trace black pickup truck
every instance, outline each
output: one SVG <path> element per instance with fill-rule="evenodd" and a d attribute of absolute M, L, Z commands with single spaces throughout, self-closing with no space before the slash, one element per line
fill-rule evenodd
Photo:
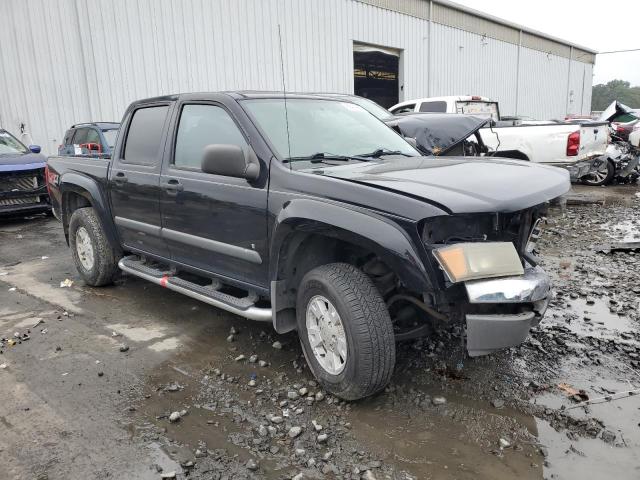
<path fill-rule="evenodd" d="M 308 364 L 322 386 L 343 399 L 357 399 L 377 392 L 389 382 L 395 363 L 396 342 L 429 332 L 428 326 L 440 322 L 466 322 L 467 349 L 472 357 L 520 343 L 540 320 L 548 303 L 551 283 L 532 253 L 538 222 L 550 200 L 563 194 L 571 187 L 565 170 L 505 159 L 424 157 L 392 129 L 356 104 L 330 97 L 251 92 L 179 94 L 134 102 L 126 111 L 111 159 L 52 157 L 48 160 L 50 191 L 56 215 L 61 221 L 79 273 L 89 286 L 109 285 L 121 270 L 249 319 L 272 323 L 278 333 L 297 330 Z"/>

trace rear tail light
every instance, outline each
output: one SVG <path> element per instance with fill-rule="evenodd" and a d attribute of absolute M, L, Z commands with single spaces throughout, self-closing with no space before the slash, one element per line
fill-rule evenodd
<path fill-rule="evenodd" d="M 566 156 L 577 156 L 580 146 L 580 131 L 575 131 L 568 135 L 567 141 Z"/>
<path fill-rule="evenodd" d="M 472 96 L 471 99 L 475 101 L 480 100 L 481 100 L 481 96 Z"/>

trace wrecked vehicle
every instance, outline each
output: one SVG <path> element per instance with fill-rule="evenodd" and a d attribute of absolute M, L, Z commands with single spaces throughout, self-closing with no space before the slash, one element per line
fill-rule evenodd
<path fill-rule="evenodd" d="M 513 160 L 426 157 L 375 117 L 354 103 L 311 95 L 246 92 L 171 95 L 135 102 L 127 109 L 111 160 L 60 156 L 48 158 L 50 187 L 55 211 L 61 220 L 78 271 L 88 285 L 101 286 L 112 282 L 120 270 L 246 318 L 271 323 L 278 334 L 297 330 L 310 369 L 326 391 L 349 401 L 371 395 L 387 386 L 395 367 L 396 340 L 426 333 L 422 325 L 402 324 L 408 310 L 418 323 L 466 322 L 467 350 L 473 357 L 521 343 L 542 317 L 550 298 L 550 282 L 532 252 L 546 203 L 570 189 L 567 171 Z"/>
<path fill-rule="evenodd" d="M 384 122 L 406 138 L 412 139 L 416 143 L 416 147 L 425 155 L 446 156 L 480 156 L 489 153 L 489 149 L 485 145 L 479 132 L 490 120 L 485 118 L 459 114 L 401 114 Z"/>
<path fill-rule="evenodd" d="M 581 121 L 566 122 L 550 121 L 502 121 L 498 103 L 482 96 L 460 95 L 414 99 L 402 102 L 389 108 L 390 112 L 396 114 L 411 112 L 428 112 L 471 115 L 479 116 L 491 119 L 492 123 L 480 131 L 484 144 L 494 152 L 492 156 L 518 159 L 563 168 L 569 171 L 573 182 L 598 169 L 594 165 L 605 152 L 607 144 L 607 130 L 605 122 Z"/>
<path fill-rule="evenodd" d="M 609 129 L 610 142 L 605 153 L 598 161 L 596 165 L 596 170 L 582 179 L 582 183 L 593 186 L 608 185 L 615 181 L 622 182 L 633 182 L 639 177 L 640 151 L 637 144 L 634 144 L 630 137 L 633 132 L 640 128 L 640 121 L 632 109 L 614 100 L 601 114 L 598 121 L 603 122 L 610 122 Z"/>
<path fill-rule="evenodd" d="M 0 129 L 0 216 L 46 212 L 51 210 L 45 179 L 46 158 L 40 153 L 41 149 L 39 145 L 31 145 L 27 147 L 15 137 L 5 130 Z"/>

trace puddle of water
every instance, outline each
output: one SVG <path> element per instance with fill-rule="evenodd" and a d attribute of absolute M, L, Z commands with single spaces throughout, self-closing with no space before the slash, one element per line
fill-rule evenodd
<path fill-rule="evenodd" d="M 518 450 L 506 449 L 500 457 L 491 452 L 498 449 L 498 442 L 501 437 L 511 438 L 515 431 L 519 431 L 519 436 L 528 438 L 527 427 L 517 420 L 517 414 L 507 409 L 502 410 L 498 413 L 482 410 L 476 402 L 470 407 L 449 403 L 437 413 L 426 411 L 416 416 L 400 412 L 395 407 L 391 412 L 374 401 L 360 403 L 349 415 L 353 433 L 362 445 L 375 452 L 383 462 L 393 464 L 419 478 L 458 479 L 474 479 L 481 478 L 504 479 L 518 478 L 527 479 L 539 479 L 542 475 L 542 459 L 532 444 L 526 440 L 519 443 Z"/>
<path fill-rule="evenodd" d="M 570 439 L 564 431 L 557 432 L 544 420 L 536 419 L 539 442 L 548 449 L 548 462 L 544 467 L 545 478 L 570 479 L 613 478 L 628 479 L 640 477 L 640 396 L 631 396 L 620 400 L 588 406 L 589 414 L 582 407 L 564 411 L 570 416 L 577 419 L 595 418 L 604 422 L 606 429 L 617 435 L 614 444 L 609 444 L 598 438 L 584 438 Z M 611 373 L 615 362 L 612 358 L 611 364 L 600 368 L 587 368 L 577 363 L 565 362 L 559 370 L 558 382 L 565 382 L 577 389 L 584 389 L 591 399 L 598 398 L 613 392 L 620 392 L 632 389 L 640 385 L 640 378 L 632 372 L 623 368 L 624 375 Z M 575 405 L 558 389 L 553 389 L 533 399 L 535 403 L 554 409 Z"/>
<path fill-rule="evenodd" d="M 618 241 L 627 242 L 635 242 L 640 241 L 640 221 L 636 219 L 630 219 L 614 224 L 609 223 L 603 225 L 601 229 L 605 230 L 608 236 Z"/>
<path fill-rule="evenodd" d="M 544 468 L 545 478 L 566 479 L 603 479 L 607 478 L 628 479 L 635 479 L 640 478 L 640 470 L 637 444 L 626 447 L 617 447 L 606 444 L 599 439 L 591 439 L 581 438 L 577 440 L 571 440 L 563 433 L 556 432 L 546 421 L 537 419 L 537 426 L 540 443 L 546 447 L 548 452 L 547 463 Z"/>
<path fill-rule="evenodd" d="M 575 334 L 581 337 L 593 337 L 603 339 L 612 339 L 621 340 L 620 334 L 634 331 L 636 328 L 635 324 L 628 318 L 617 314 L 611 311 L 605 302 L 601 300 L 596 300 L 594 304 L 590 305 L 583 298 L 568 301 L 568 307 L 554 307 L 550 308 L 544 321 L 543 326 L 551 324 L 561 325 L 566 327 Z M 569 313 L 574 315 L 565 315 Z"/>

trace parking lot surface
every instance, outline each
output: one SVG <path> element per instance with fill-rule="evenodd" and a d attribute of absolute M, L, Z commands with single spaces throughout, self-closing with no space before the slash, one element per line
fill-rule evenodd
<path fill-rule="evenodd" d="M 268 325 L 247 321 L 136 278 L 123 276 L 114 287 L 86 288 L 77 274 L 59 222 L 47 216 L 5 220 L 0 224 L 0 427 L 0 467 L 7 478 L 65 479 L 112 478 L 142 479 L 175 478 L 361 478 L 506 479 L 640 477 L 640 374 L 639 293 L 640 250 L 610 250 L 612 242 L 640 242 L 640 190 L 636 185 L 602 188 L 575 187 L 565 204 L 553 207 L 539 245 L 543 264 L 554 278 L 556 294 L 546 318 L 522 346 L 475 360 L 464 356 L 459 328 L 438 328 L 427 338 L 399 344 L 396 375 L 385 392 L 363 401 L 346 403 L 321 392 L 308 370 L 295 334 L 277 336 Z M 579 401 L 601 399 L 601 403 L 581 407 Z"/>

